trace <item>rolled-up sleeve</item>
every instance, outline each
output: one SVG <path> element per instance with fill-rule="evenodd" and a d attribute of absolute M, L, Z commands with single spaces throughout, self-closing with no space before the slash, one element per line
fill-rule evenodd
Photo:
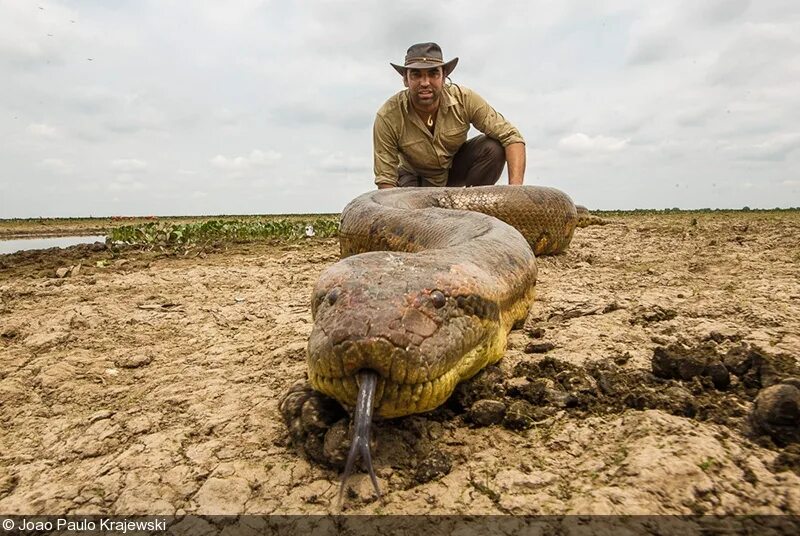
<path fill-rule="evenodd" d="M 387 122 L 381 115 L 377 115 L 374 123 L 373 134 L 374 170 L 375 184 L 389 184 L 397 187 L 397 169 L 399 164 L 398 145 L 397 135 Z"/>
<path fill-rule="evenodd" d="M 482 97 L 473 91 L 464 89 L 464 103 L 470 122 L 479 130 L 484 134 L 500 142 L 504 148 L 513 143 L 525 143 L 524 139 L 518 129 L 508 121 L 498 112 L 487 103 Z"/>

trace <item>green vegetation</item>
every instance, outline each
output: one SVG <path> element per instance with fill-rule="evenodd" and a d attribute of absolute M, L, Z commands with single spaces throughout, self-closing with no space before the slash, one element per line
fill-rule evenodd
<path fill-rule="evenodd" d="M 800 207 L 796 207 L 764 209 L 754 209 L 746 206 L 740 209 L 729 209 L 709 208 L 687 209 L 674 208 L 658 209 L 643 209 L 621 210 L 594 210 L 589 208 L 590 213 L 597 216 L 630 216 L 653 215 L 686 214 L 734 214 L 743 212 L 758 213 L 790 213 L 800 211 Z"/>
<path fill-rule="evenodd" d="M 308 236 L 314 236 L 324 238 L 337 236 L 339 223 L 334 215 L 312 219 L 290 218 L 234 220 L 210 220 L 193 223 L 181 223 L 165 221 L 156 221 L 116 227 L 109 230 L 107 240 L 111 242 L 148 247 L 191 247 L 219 241 L 234 242 L 242 242 L 269 239 L 296 240 Z"/>
<path fill-rule="evenodd" d="M 709 458 L 699 463 L 698 466 L 702 471 L 707 472 L 716 466 L 721 465 L 718 461 L 713 458 Z"/>

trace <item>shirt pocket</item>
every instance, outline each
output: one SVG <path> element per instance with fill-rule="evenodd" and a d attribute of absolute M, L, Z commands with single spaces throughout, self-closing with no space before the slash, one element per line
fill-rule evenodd
<path fill-rule="evenodd" d="M 416 169 L 427 169 L 436 163 L 437 159 L 429 140 L 417 138 L 418 139 L 401 140 L 400 145 L 400 151 L 402 156 L 410 165 Z"/>
<path fill-rule="evenodd" d="M 452 155 L 466 142 L 467 136 L 469 129 L 469 125 L 458 125 L 460 126 L 455 126 L 441 132 L 440 135 L 440 143 L 445 150 Z"/>

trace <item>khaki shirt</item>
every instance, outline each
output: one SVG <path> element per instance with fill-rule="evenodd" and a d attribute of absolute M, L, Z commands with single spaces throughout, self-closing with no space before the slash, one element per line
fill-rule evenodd
<path fill-rule="evenodd" d="M 452 84 L 444 87 L 433 134 L 428 130 L 410 104 L 407 89 L 395 94 L 378 111 L 374 124 L 373 135 L 375 184 L 398 184 L 398 168 L 423 177 L 437 186 L 445 186 L 455 153 L 465 142 L 471 124 L 487 136 L 497 140 L 505 147 L 510 144 L 524 141 L 519 131 L 481 97 L 470 89 Z"/>

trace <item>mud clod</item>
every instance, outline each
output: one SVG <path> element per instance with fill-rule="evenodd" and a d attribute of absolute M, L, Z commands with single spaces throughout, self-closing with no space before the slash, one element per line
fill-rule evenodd
<path fill-rule="evenodd" d="M 530 354 L 531 353 L 546 353 L 554 349 L 555 345 L 549 342 L 539 343 L 535 343 L 531 342 L 526 345 L 523 352 Z"/>
<path fill-rule="evenodd" d="M 715 349 L 707 345 L 691 348 L 687 348 L 679 344 L 675 344 L 667 347 L 656 347 L 652 361 L 652 371 L 656 376 L 668 379 L 679 379 L 687 381 L 704 374 L 709 361 L 715 357 Z"/>
<path fill-rule="evenodd" d="M 527 333 L 530 337 L 535 339 L 539 339 L 543 337 L 546 331 L 545 328 L 541 327 L 535 327 L 528 330 Z"/>
<path fill-rule="evenodd" d="M 348 423 L 344 418 L 333 424 L 325 434 L 322 449 L 322 456 L 326 463 L 334 467 L 344 467 L 351 442 Z"/>
<path fill-rule="evenodd" d="M 502 371 L 496 366 L 490 366 L 474 377 L 471 381 L 462 383 L 457 386 L 450 400 L 450 405 L 456 412 L 462 412 L 468 409 L 476 402 L 483 399 L 496 400 L 501 400 L 506 396 L 505 377 Z"/>
<path fill-rule="evenodd" d="M 418 465 L 415 471 L 413 479 L 416 484 L 423 484 L 442 477 L 450 473 L 452 466 L 452 460 L 447 454 L 435 448 L 423 458 Z"/>
<path fill-rule="evenodd" d="M 347 424 L 346 413 L 340 405 L 332 399 L 312 389 L 308 381 L 300 381 L 291 386 L 279 402 L 279 410 L 289 432 L 290 442 L 306 454 L 309 458 L 323 465 L 335 467 L 342 465 L 349 443 L 349 433 Z"/>
<path fill-rule="evenodd" d="M 517 400 L 510 405 L 503 421 L 503 425 L 507 428 L 514 430 L 524 430 L 532 427 L 536 419 L 536 408 L 524 400 Z"/>
<path fill-rule="evenodd" d="M 630 320 L 631 324 L 637 324 L 644 325 L 656 322 L 671 320 L 677 316 L 677 312 L 672 309 L 662 307 L 658 305 L 648 307 L 644 306 L 640 306 L 634 309 L 632 319 Z"/>
<path fill-rule="evenodd" d="M 771 386 L 761 390 L 755 400 L 751 417 L 755 428 L 769 435 L 778 445 L 784 445 L 788 443 L 800 441 L 800 389 L 793 385 L 785 384 Z"/>
<path fill-rule="evenodd" d="M 114 363 L 117 367 L 129 369 L 133 369 L 149 365 L 152 361 L 152 357 L 147 355 L 135 354 L 133 355 L 128 355 L 117 358 Z"/>
<path fill-rule="evenodd" d="M 501 422 L 506 412 L 506 405 L 502 402 L 494 400 L 483 399 L 474 403 L 467 414 L 467 418 L 472 422 L 480 426 L 487 426 Z"/>

